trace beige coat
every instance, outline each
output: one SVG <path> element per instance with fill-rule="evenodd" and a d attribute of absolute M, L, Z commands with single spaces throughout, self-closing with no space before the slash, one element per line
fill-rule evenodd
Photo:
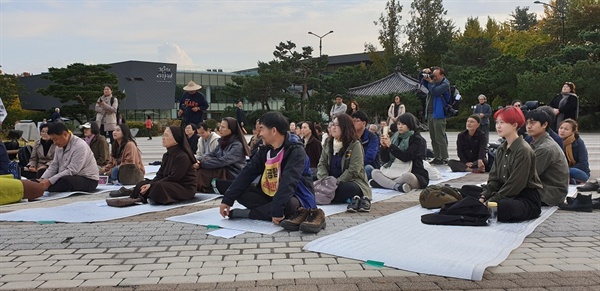
<path fill-rule="evenodd" d="M 392 118 L 396 118 L 396 119 L 402 114 L 406 112 L 405 105 L 403 104 L 399 104 L 400 108 L 398 110 L 398 115 L 396 116 L 394 116 L 394 107 L 396 106 L 395 102 L 391 104 L 388 110 L 388 121 L 387 119 L 388 125 L 391 125 L 391 123 L 395 123 L 392 119 Z"/>
<path fill-rule="evenodd" d="M 112 95 L 107 97 L 103 96 L 99 97 L 95 106 L 95 110 L 97 113 L 96 117 L 96 121 L 99 127 L 104 126 L 104 131 L 113 131 L 117 125 L 117 121 L 116 114 L 118 107 L 118 99 L 114 97 L 114 101 L 111 107 L 111 101 Z M 104 103 L 102 107 L 97 103 L 102 100 Z"/>
<path fill-rule="evenodd" d="M 105 173 L 109 174 L 113 167 L 120 166 L 126 164 L 134 164 L 140 170 L 145 174 L 145 169 L 142 160 L 141 153 L 133 141 L 129 141 L 125 146 L 122 153 L 121 159 L 121 163 L 117 165 L 117 159 L 111 155 L 109 163 L 101 169 L 101 173 Z"/>
<path fill-rule="evenodd" d="M 53 159 L 56 146 L 55 144 L 52 144 L 49 149 L 47 155 L 44 155 L 43 147 L 40 142 L 40 140 L 37 140 L 32 149 L 32 151 L 30 159 L 27 165 L 28 166 L 34 166 L 38 168 L 43 165 L 48 165 Z"/>

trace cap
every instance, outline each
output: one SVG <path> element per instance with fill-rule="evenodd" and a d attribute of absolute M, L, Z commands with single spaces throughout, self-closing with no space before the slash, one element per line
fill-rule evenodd
<path fill-rule="evenodd" d="M 80 126 L 80 128 L 84 128 L 88 129 L 92 127 L 91 126 L 90 122 L 88 122 Z"/>

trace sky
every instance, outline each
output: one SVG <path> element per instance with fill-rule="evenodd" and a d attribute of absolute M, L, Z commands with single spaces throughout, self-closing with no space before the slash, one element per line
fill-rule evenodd
<path fill-rule="evenodd" d="M 290 40 L 299 47 L 312 46 L 316 57 L 319 52 L 319 39 L 307 32 L 323 35 L 331 30 L 335 32 L 323 38 L 323 54 L 334 55 L 357 53 L 363 52 L 365 43 L 377 44 L 378 28 L 374 23 L 384 11 L 387 0 L 344 0 L 322 1 L 296 0 L 285 1 L 259 0 L 172 0 L 168 1 L 134 0 L 99 0 L 95 1 L 73 0 L 0 0 L 0 64 L 4 73 L 19 74 L 25 72 L 36 74 L 47 71 L 49 67 L 65 67 L 72 63 L 99 64 L 133 60 L 178 63 L 178 70 L 191 70 L 222 69 L 227 72 L 257 67 L 257 61 L 267 62 L 273 59 L 272 53 L 279 42 Z M 507 0 L 445 0 L 443 4 L 455 26 L 462 29 L 468 17 L 478 17 L 483 25 L 489 16 L 500 21 L 506 21 L 517 6 L 530 6 L 530 11 L 541 15 L 544 7 L 529 1 Z M 403 7 L 403 23 L 409 20 L 410 0 L 399 0 Z"/>

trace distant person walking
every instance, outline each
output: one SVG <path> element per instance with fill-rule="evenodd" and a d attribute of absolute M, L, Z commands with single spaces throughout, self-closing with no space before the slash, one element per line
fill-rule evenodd
<path fill-rule="evenodd" d="M 117 123 L 116 115 L 118 108 L 118 102 L 117 98 L 112 96 L 112 87 L 109 85 L 105 85 L 102 96 L 98 98 L 97 102 L 95 106 L 95 110 L 97 113 L 96 117 L 96 121 L 100 127 L 100 133 L 105 136 L 112 144 L 113 139 L 112 134 Z"/>
<path fill-rule="evenodd" d="M 207 101 L 205 95 L 198 91 L 203 87 L 193 82 L 195 81 L 191 81 L 182 89 L 186 91 L 180 100 L 179 105 L 178 117 L 182 117 L 182 128 L 191 123 L 196 125 L 204 121 L 203 113 L 208 109 L 209 105 Z"/>
<path fill-rule="evenodd" d="M 151 133 L 153 123 L 151 118 L 148 114 L 147 119 L 145 122 L 145 127 L 147 130 L 148 136 L 148 140 L 152 140 L 152 131 Z"/>
<path fill-rule="evenodd" d="M 242 100 L 238 100 L 236 103 L 236 118 L 241 129 L 244 134 L 247 134 L 247 132 L 244 127 L 245 121 L 245 114 L 243 110 L 243 104 Z"/>
<path fill-rule="evenodd" d="M 61 118 L 60 109 L 61 108 L 55 108 L 55 110 L 52 114 L 51 117 L 51 121 L 54 122 L 62 122 Z"/>

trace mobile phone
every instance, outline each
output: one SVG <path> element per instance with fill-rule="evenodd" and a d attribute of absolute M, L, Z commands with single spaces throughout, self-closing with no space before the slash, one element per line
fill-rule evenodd
<path fill-rule="evenodd" d="M 389 136 L 389 126 L 384 126 L 383 128 L 382 135 Z"/>

